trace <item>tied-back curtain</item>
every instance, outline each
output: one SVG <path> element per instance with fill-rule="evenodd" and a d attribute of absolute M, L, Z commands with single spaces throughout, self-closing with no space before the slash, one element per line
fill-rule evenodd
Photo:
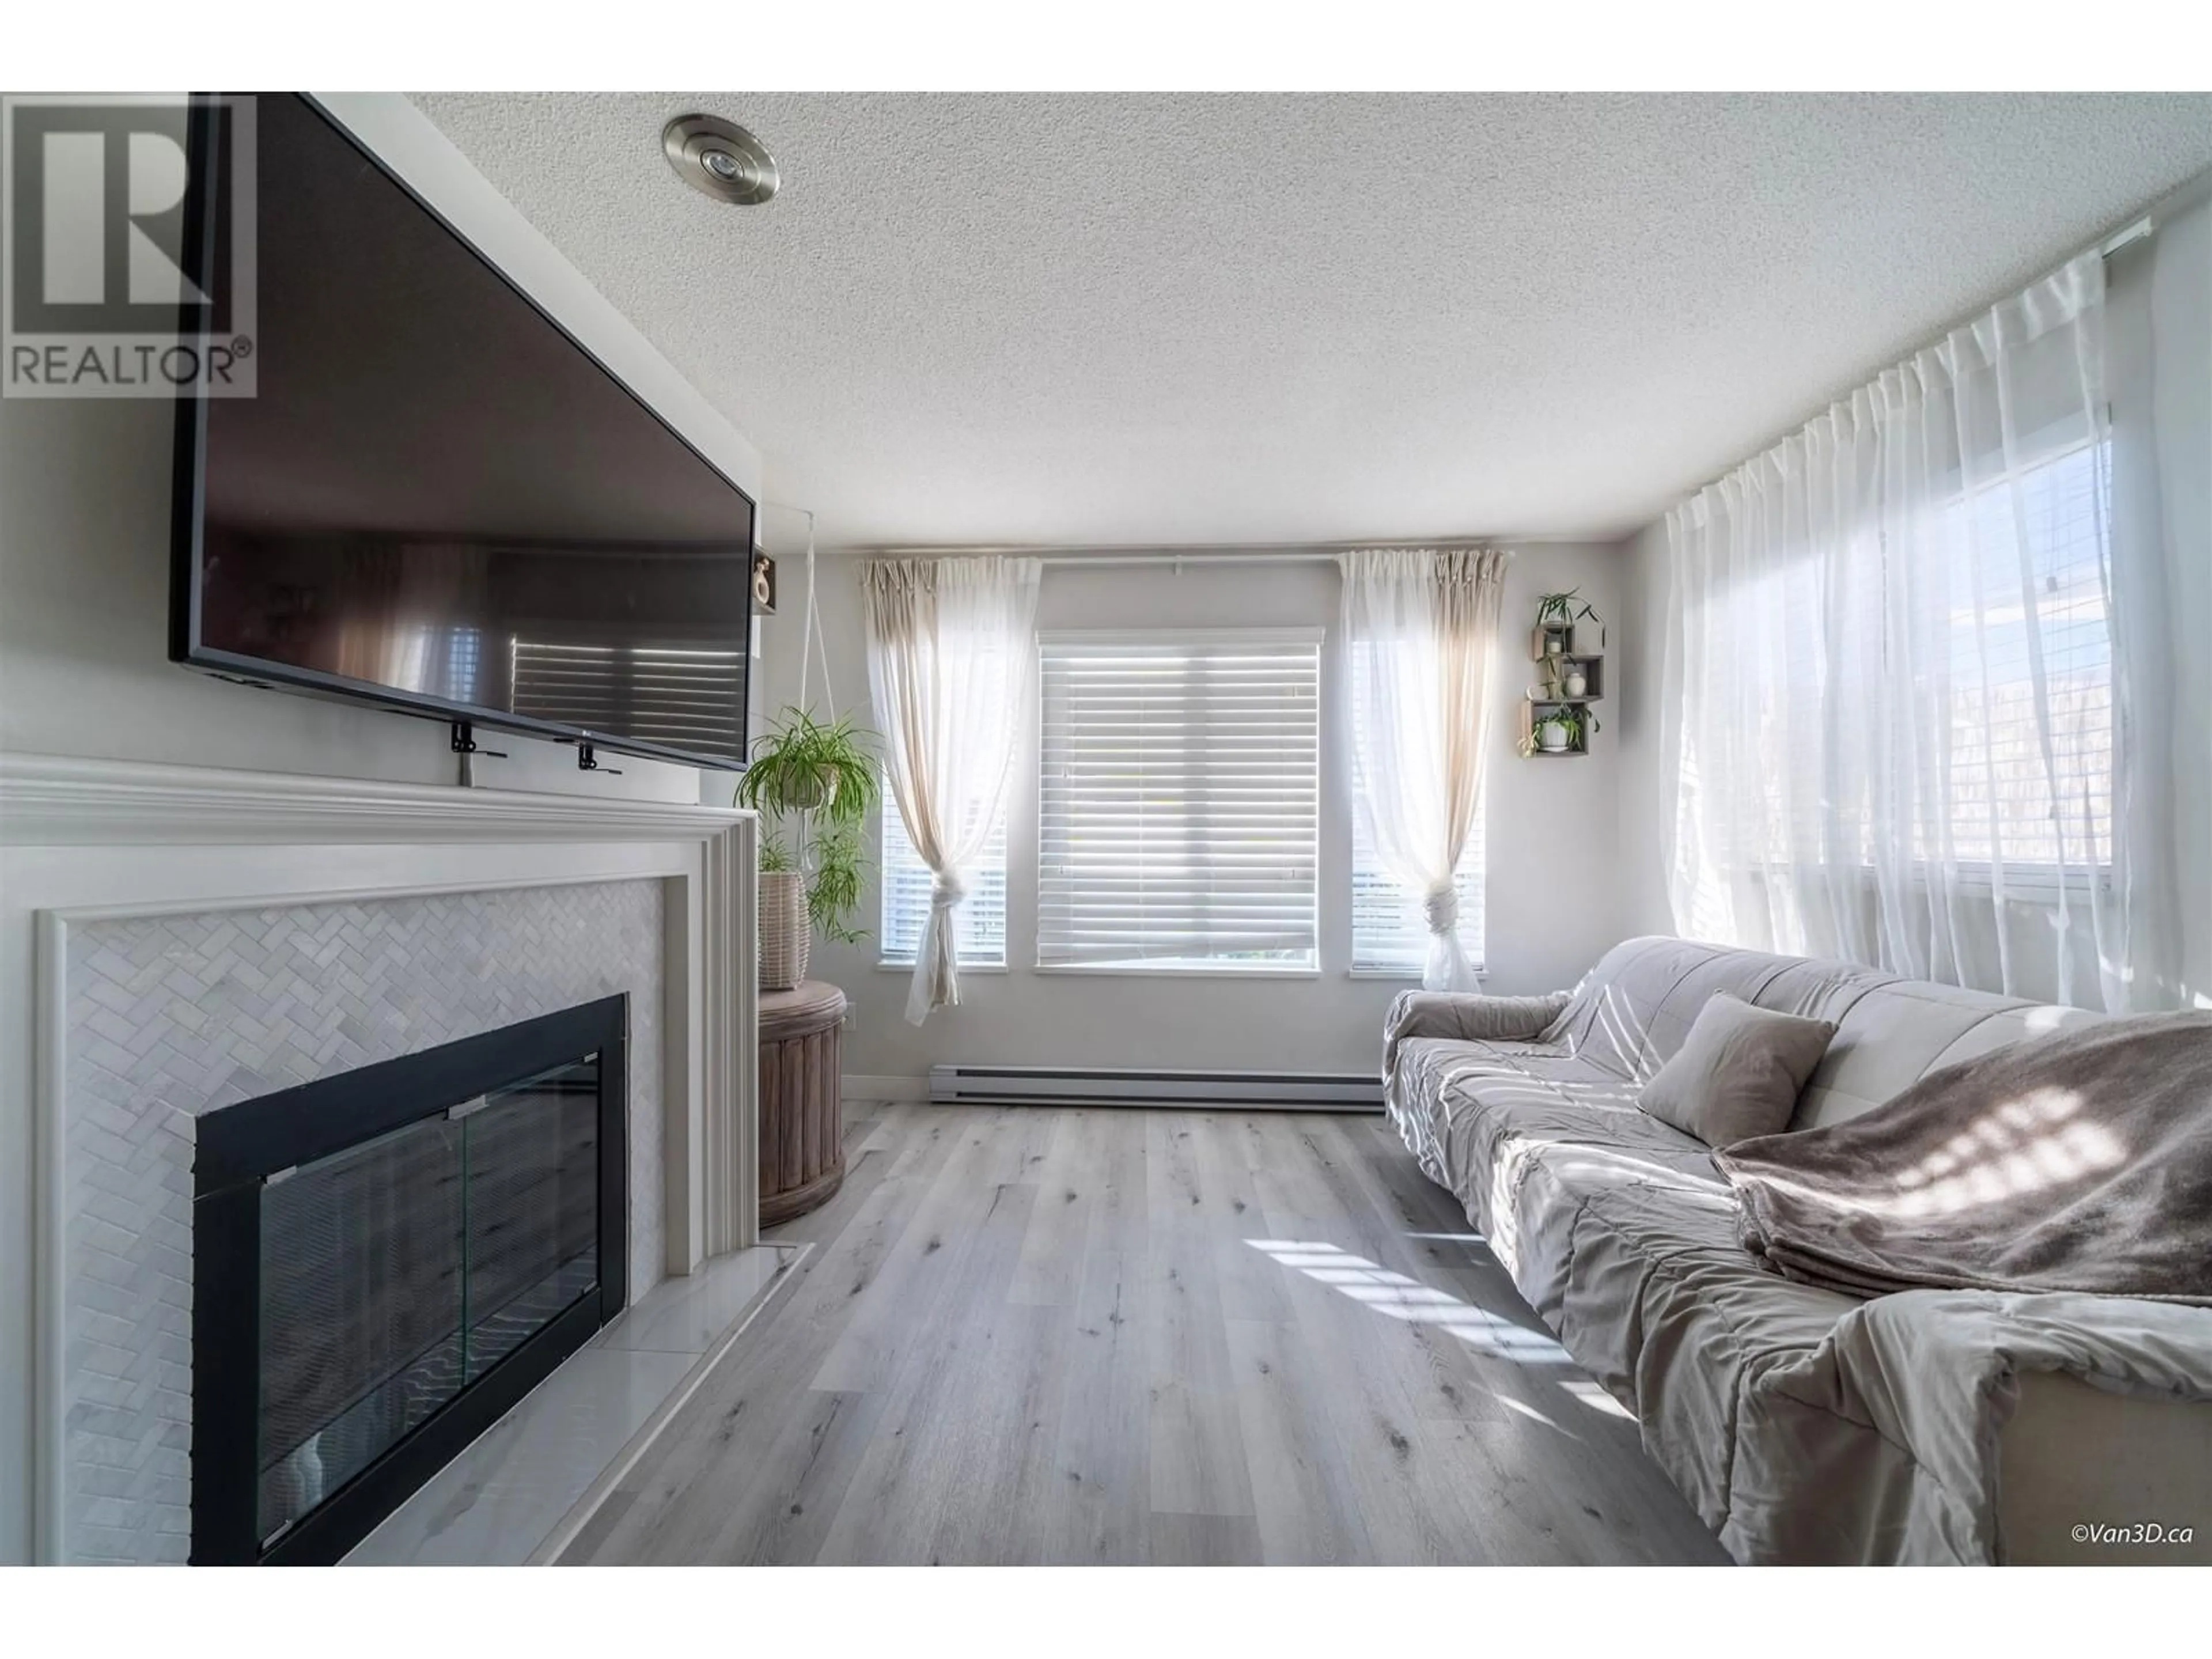
<path fill-rule="evenodd" d="M 872 560 L 861 572 L 873 708 L 884 739 L 890 787 L 911 844 L 933 876 L 930 912 L 922 933 L 906 1007 L 908 1021 L 919 1026 L 934 1009 L 959 1003 L 952 911 L 964 896 L 963 872 L 982 850 L 1001 809 L 1023 719 L 1034 700 L 1035 617 L 1042 565 L 1036 558 L 981 557 Z"/>
<path fill-rule="evenodd" d="M 1459 933 L 1455 872 L 1480 807 L 1504 556 L 1495 550 L 1378 550 L 1343 555 L 1343 612 L 1356 801 L 1379 860 L 1402 886 L 1420 896 L 1430 936 L 1422 983 L 1431 990 L 1472 990 L 1478 980 Z"/>
<path fill-rule="evenodd" d="M 1792 953 L 1842 956 L 1917 977 L 2118 1009 L 2130 1001 L 2128 684 L 2115 643 L 2117 609 L 2145 599 L 2112 556 L 2103 264 L 2088 254 L 1894 368 L 1673 513 L 1662 738 L 1670 884 L 1677 927 L 1696 936 Z"/>

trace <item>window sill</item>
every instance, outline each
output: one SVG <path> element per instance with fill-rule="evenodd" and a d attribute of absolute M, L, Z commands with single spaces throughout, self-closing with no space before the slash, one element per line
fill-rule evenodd
<path fill-rule="evenodd" d="M 1274 967 L 1255 964 L 1211 966 L 1182 965 L 1151 967 L 1122 965 L 1038 964 L 1030 970 L 1043 975 L 1103 976 L 1158 979 L 1176 978 L 1282 980 L 1317 980 L 1322 977 L 1320 968 L 1311 965 L 1287 965 Z"/>
<path fill-rule="evenodd" d="M 1419 967 L 1404 968 L 1366 967 L 1354 967 L 1346 970 L 1346 977 L 1355 980 L 1395 981 L 1419 985 L 1424 976 L 1424 969 Z M 1486 964 L 1474 963 L 1472 969 L 1478 979 L 1487 978 Z"/>
<path fill-rule="evenodd" d="M 1318 979 L 1324 976 L 1322 969 L 1313 967 L 1262 968 L 1255 966 L 1147 968 L 1071 965 L 1035 965 L 1024 970 L 1042 975 L 1168 978 Z M 1356 981 L 1394 981 L 1418 986 L 1424 975 L 1420 968 L 1397 969 L 1369 967 L 1346 969 L 1343 977 Z M 963 974 L 1006 975 L 1014 970 L 1006 963 L 973 963 L 963 961 L 957 970 Z M 915 963 L 880 960 L 873 965 L 879 973 L 911 975 Z M 1479 978 L 1487 977 L 1487 967 L 1478 963 L 1474 971 Z"/>

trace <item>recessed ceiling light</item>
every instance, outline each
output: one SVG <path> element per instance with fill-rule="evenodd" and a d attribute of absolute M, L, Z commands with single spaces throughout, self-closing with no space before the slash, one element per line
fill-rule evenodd
<path fill-rule="evenodd" d="M 671 119 L 661 133 L 664 153 L 672 170 L 686 185 L 720 201 L 738 205 L 756 205 L 771 199 L 781 185 L 775 160 L 757 137 L 738 125 L 705 113 L 690 113 Z"/>

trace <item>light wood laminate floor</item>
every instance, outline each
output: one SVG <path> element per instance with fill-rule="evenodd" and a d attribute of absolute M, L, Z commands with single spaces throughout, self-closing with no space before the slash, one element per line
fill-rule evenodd
<path fill-rule="evenodd" d="M 1095 1109 L 964 1108 L 848 1105 L 848 1179 L 830 1206 L 768 1235 L 817 1248 L 576 1537 L 564 1560 L 608 1564 L 939 1563 L 1705 1563 L 1725 1558 L 1638 1443 L 1637 1428 L 1566 1358 L 1445 1194 L 1425 1180 L 1380 1116 Z"/>

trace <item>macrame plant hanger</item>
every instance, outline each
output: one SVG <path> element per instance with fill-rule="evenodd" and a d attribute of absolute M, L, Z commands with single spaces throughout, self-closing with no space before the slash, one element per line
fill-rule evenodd
<path fill-rule="evenodd" d="M 823 636 L 816 588 L 815 513 L 808 509 L 786 509 L 803 512 L 807 526 L 804 613 L 802 620 L 802 665 L 796 705 L 800 710 L 811 713 L 808 696 L 813 656 L 817 641 L 821 648 L 823 698 L 830 722 L 834 724 L 837 717 L 829 667 L 826 639 Z"/>
<path fill-rule="evenodd" d="M 837 720 L 834 691 L 830 680 L 826 641 L 822 631 L 817 593 L 816 514 L 811 510 L 775 502 L 763 502 L 763 506 L 799 514 L 805 519 L 807 526 L 801 638 L 801 675 L 793 706 L 811 714 L 811 707 L 809 696 L 816 646 L 819 641 L 822 662 L 822 695 L 831 724 Z"/>

